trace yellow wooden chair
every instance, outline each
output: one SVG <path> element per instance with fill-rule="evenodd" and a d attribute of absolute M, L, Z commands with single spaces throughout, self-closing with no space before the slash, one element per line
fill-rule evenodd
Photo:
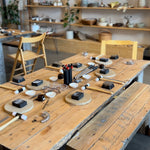
<path fill-rule="evenodd" d="M 17 53 L 9 55 L 8 56 L 14 59 L 14 63 L 10 79 L 11 81 L 12 79 L 15 75 L 23 75 L 24 73 L 24 75 L 28 73 L 33 72 L 33 70 L 34 70 L 37 59 L 40 58 L 44 59 L 44 63 L 46 67 L 47 65 L 47 61 L 46 56 L 44 42 L 43 44 L 46 34 L 46 33 L 43 34 L 39 36 L 33 37 L 21 37 L 20 39 L 18 48 Z M 37 46 L 37 50 L 38 51 L 34 52 L 30 50 L 27 50 L 23 51 L 22 46 L 25 43 L 36 44 Z M 17 65 L 17 63 L 19 63 L 23 65 L 18 68 L 16 67 Z M 17 73 L 17 71 L 21 71 L 20 70 L 24 71 L 18 74 Z M 33 62 L 32 64 L 30 60 L 33 60 Z M 26 63 L 28 62 L 30 61 L 30 63 Z"/>
<path fill-rule="evenodd" d="M 138 43 L 135 41 L 123 40 L 125 41 L 115 40 L 105 40 L 107 41 L 103 40 L 101 43 L 101 47 L 100 54 L 102 55 L 106 55 L 106 45 L 122 45 L 126 46 L 124 45 L 128 46 L 132 46 L 132 59 L 136 60 L 137 58 L 137 49 Z"/>

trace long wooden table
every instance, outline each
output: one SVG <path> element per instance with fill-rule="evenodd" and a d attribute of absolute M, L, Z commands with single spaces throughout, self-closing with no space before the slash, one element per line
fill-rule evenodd
<path fill-rule="evenodd" d="M 126 65 L 125 63 L 128 59 L 119 58 L 118 60 L 114 60 L 110 67 L 112 67 L 116 74 L 113 78 L 125 82 L 124 86 L 120 84 L 115 84 L 115 86 L 112 90 L 114 94 L 112 95 L 96 91 L 89 90 L 85 90 L 84 93 L 90 94 L 93 100 L 88 104 L 81 106 L 75 106 L 65 102 L 65 96 L 69 93 L 74 91 L 80 91 L 81 86 L 88 82 L 96 88 L 100 88 L 104 81 L 95 82 L 95 72 L 90 73 L 91 79 L 87 80 L 83 80 L 79 85 L 78 89 L 67 88 L 63 86 L 63 80 L 59 80 L 56 82 L 50 82 L 50 85 L 53 86 L 58 84 L 61 88 L 60 89 L 61 93 L 58 93 L 56 97 L 50 99 L 49 103 L 43 111 L 42 108 L 45 102 L 34 101 L 34 108 L 30 111 L 25 114 L 29 117 L 26 121 L 20 120 L 15 122 L 0 132 L 0 144 L 10 149 L 24 150 L 27 149 L 46 150 L 51 149 L 55 150 L 58 149 L 66 143 L 73 135 L 77 131 L 91 119 L 97 113 L 105 107 L 113 98 L 116 95 L 131 83 L 135 78 L 139 76 L 146 66 L 149 65 L 149 61 L 144 61 L 142 60 L 138 61 L 134 61 L 134 65 Z M 26 99 L 31 98 L 23 93 L 16 95 L 13 92 L 13 91 L 0 88 L 1 95 L 0 108 L 0 120 L 8 116 L 11 120 L 11 115 L 4 111 L 4 105 L 10 100 L 19 98 Z M 29 84 L 36 79 L 49 80 L 49 76 L 56 76 L 60 73 L 55 70 L 45 69 L 45 68 L 38 71 L 32 73 L 25 76 L 25 81 L 21 84 Z M 90 56 L 94 56 L 94 54 L 90 54 L 86 57 L 79 54 L 62 61 L 63 64 L 78 62 L 85 64 L 90 61 Z M 35 118 L 40 119 L 40 114 L 44 111 L 49 112 L 50 116 L 50 120 L 44 123 L 34 122 Z M 19 88 L 18 86 L 8 83 L 3 84 L 11 87 L 15 87 Z M 1 125 L 8 121 L 8 119 L 0 124 Z M 79 72 L 74 71 L 73 76 Z"/>
<path fill-rule="evenodd" d="M 5 42 L 12 40 L 16 40 L 14 39 L 18 38 L 22 36 L 26 36 L 27 37 L 32 35 L 34 34 L 36 34 L 30 31 L 26 31 L 22 32 L 18 30 L 12 29 L 14 30 L 10 29 L 6 31 L 13 31 L 12 35 L 10 36 L 8 36 L 0 35 L 0 84 L 4 83 L 5 81 L 6 83 L 6 78 L 5 67 L 4 56 L 2 43 Z M 23 50 L 31 49 L 31 45 L 27 43 L 28 44 L 24 44 L 23 48 L 25 49 Z"/>

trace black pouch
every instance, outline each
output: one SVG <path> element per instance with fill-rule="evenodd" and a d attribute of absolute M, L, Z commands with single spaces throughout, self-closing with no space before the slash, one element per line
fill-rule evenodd
<path fill-rule="evenodd" d="M 109 90 L 113 88 L 114 87 L 114 83 L 109 81 L 105 81 L 102 86 L 102 88 L 109 89 Z"/>
<path fill-rule="evenodd" d="M 57 67 L 61 67 L 61 64 L 59 62 L 55 62 L 51 64 L 53 65 L 51 66 Z"/>
<path fill-rule="evenodd" d="M 21 99 L 17 99 L 17 100 L 12 101 L 12 105 L 16 107 L 21 108 L 27 105 L 27 101 Z"/>
<path fill-rule="evenodd" d="M 108 69 L 104 68 L 106 69 L 101 69 L 100 72 L 101 74 L 105 74 L 109 73 L 109 69 L 107 68 Z"/>
<path fill-rule="evenodd" d="M 43 80 L 37 79 L 30 84 L 33 86 L 38 86 L 42 84 L 43 82 Z"/>
<path fill-rule="evenodd" d="M 82 92 L 77 92 L 79 91 L 75 92 L 76 93 L 72 94 L 71 98 L 75 100 L 79 100 L 84 97 L 84 93 Z"/>
<path fill-rule="evenodd" d="M 108 58 L 100 58 L 99 61 L 106 62 L 108 62 Z"/>
<path fill-rule="evenodd" d="M 22 76 L 15 76 L 17 77 L 13 77 L 12 81 L 18 83 L 25 81 L 24 77 Z"/>
<path fill-rule="evenodd" d="M 34 100 L 40 101 L 44 101 L 45 99 L 45 98 L 44 94 L 42 94 L 38 95 L 38 97 Z"/>
<path fill-rule="evenodd" d="M 117 55 L 113 55 L 109 58 L 112 59 L 118 59 L 120 57 Z"/>
<path fill-rule="evenodd" d="M 74 68 L 78 68 L 82 67 L 82 64 L 80 63 L 74 63 L 72 64 Z"/>

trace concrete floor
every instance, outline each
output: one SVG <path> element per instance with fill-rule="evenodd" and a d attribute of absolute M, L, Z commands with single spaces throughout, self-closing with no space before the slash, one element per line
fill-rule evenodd
<path fill-rule="evenodd" d="M 148 136 L 143 135 L 139 134 L 136 134 L 135 136 L 129 144 L 126 149 L 127 150 L 150 150 L 150 137 Z M 53 62 L 62 60 L 63 59 L 71 56 L 75 54 L 70 53 L 66 53 L 62 52 L 56 53 L 55 51 L 47 50 L 46 50 L 48 65 L 52 64 Z M 10 74 L 10 70 L 12 70 L 13 61 L 8 58 L 7 55 L 7 54 L 16 52 L 16 49 L 14 48 L 10 48 L 6 47 L 4 48 L 5 50 L 5 59 L 6 69 L 7 77 L 7 81 L 9 81 Z M 150 84 L 150 76 L 149 78 L 150 72 L 150 66 L 146 68 L 144 72 L 144 83 L 149 84 Z M 36 65 L 36 69 L 38 69 L 42 67 L 43 67 L 43 62 L 41 61 L 39 61 L 37 67 Z M 65 148 L 60 148 L 63 149 Z"/>

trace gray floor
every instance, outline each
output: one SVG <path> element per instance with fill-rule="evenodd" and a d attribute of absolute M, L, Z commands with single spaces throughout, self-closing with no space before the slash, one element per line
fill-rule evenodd
<path fill-rule="evenodd" d="M 127 150 L 150 150 L 150 137 L 148 136 L 143 135 L 139 134 L 136 134 L 135 136 L 126 149 Z M 49 65 L 56 61 L 59 61 L 70 56 L 75 55 L 71 53 L 66 53 L 62 52 L 56 53 L 55 51 L 47 50 L 46 49 L 47 59 Z M 15 50 L 17 49 L 13 48 L 4 47 L 5 51 L 5 61 L 6 67 L 7 79 L 9 82 L 10 73 L 12 69 L 13 61 L 8 58 L 7 55 L 8 54 L 15 52 L 17 51 Z M 150 72 L 150 66 L 146 68 L 144 72 L 144 83 L 149 84 L 150 84 L 150 76 L 149 78 Z M 38 69 L 42 67 L 43 67 L 43 62 L 41 61 L 40 60 L 37 64 L 36 69 Z M 63 147 L 62 149 L 64 149 Z"/>

